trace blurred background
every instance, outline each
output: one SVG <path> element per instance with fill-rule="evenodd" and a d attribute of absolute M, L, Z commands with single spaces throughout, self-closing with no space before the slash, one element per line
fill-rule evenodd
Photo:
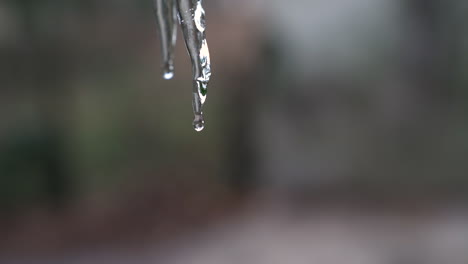
<path fill-rule="evenodd" d="M 4 0 L 0 2 L 0 217 L 0 263 L 242 263 L 407 264 L 468 264 L 468 12 L 467 1 L 407 0 L 254 0 L 230 0 L 204 1 L 213 74 L 205 110 L 207 125 L 202 134 L 192 131 L 191 67 L 180 33 L 177 47 L 175 80 L 162 80 L 160 45 L 150 0 L 41 0 Z"/>

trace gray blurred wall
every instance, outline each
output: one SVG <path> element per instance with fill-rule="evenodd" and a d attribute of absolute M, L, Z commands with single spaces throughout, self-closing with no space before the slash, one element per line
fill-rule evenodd
<path fill-rule="evenodd" d="M 391 189 L 401 193 L 401 187 L 415 191 L 429 187 L 440 191 L 446 186 L 457 187 L 466 186 L 465 176 L 468 169 L 463 159 L 468 153 L 466 143 L 466 120 L 460 117 L 467 114 L 462 106 L 466 104 L 466 87 L 462 81 L 466 62 L 466 36 L 461 29 L 466 24 L 461 11 L 467 6 L 459 1 L 394 1 L 378 0 L 274 1 L 254 1 L 265 32 L 265 54 L 260 67 L 264 71 L 259 78 L 259 88 L 255 102 L 258 111 L 253 118 L 253 130 L 250 144 L 254 146 L 258 159 L 256 174 L 266 185 L 276 189 L 298 189 L 358 182 L 362 186 L 379 189 Z"/>

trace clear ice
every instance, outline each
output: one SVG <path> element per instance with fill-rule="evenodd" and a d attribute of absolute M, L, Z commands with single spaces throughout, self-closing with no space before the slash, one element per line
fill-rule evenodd
<path fill-rule="evenodd" d="M 205 16 L 205 12 L 202 6 L 202 0 L 154 0 L 154 6 L 161 38 L 161 44 L 163 56 L 163 77 L 170 80 L 174 74 L 174 52 L 176 41 L 177 31 L 176 22 L 178 17 L 180 23 L 188 52 L 191 59 L 193 78 L 193 99 L 192 103 L 194 115 L 193 127 L 197 131 L 203 131 L 205 121 L 204 121 L 202 109 L 206 99 L 208 82 L 211 76 L 211 69 L 210 58 L 205 31 L 206 27 Z"/>

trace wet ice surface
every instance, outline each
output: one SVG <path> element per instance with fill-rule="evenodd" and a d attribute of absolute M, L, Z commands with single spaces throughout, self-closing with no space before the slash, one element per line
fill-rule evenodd
<path fill-rule="evenodd" d="M 211 75 L 211 67 L 210 56 L 205 32 L 206 28 L 205 13 L 202 4 L 202 0 L 153 0 L 159 28 L 163 58 L 163 77 L 170 80 L 174 75 L 174 50 L 176 42 L 177 28 L 176 26 L 178 17 L 180 23 L 188 52 L 191 60 L 193 73 L 193 98 L 192 103 L 194 115 L 193 127 L 198 132 L 204 130 L 203 106 L 205 102 L 207 93 L 207 88 Z"/>
<path fill-rule="evenodd" d="M 141 250 L 104 249 L 46 259 L 37 258 L 28 260 L 0 259 L 0 263 L 8 264 L 33 263 L 59 263 L 84 264 L 119 263 L 145 264 L 149 263 L 168 264 L 188 263 L 193 264 L 227 264 L 244 263 L 267 264 L 285 263 L 298 264 L 322 263 L 327 264 L 397 264 L 401 263 L 422 264 L 438 264 L 442 263 L 459 264 L 468 264 L 468 212 L 460 210 L 435 210 L 429 214 L 413 215 L 360 210 L 351 210 L 343 208 L 326 208 L 311 210 L 306 213 L 297 211 L 285 206 L 269 203 L 261 203 L 237 216 L 211 227 L 205 231 L 187 235 L 160 245 L 154 245 Z"/>
<path fill-rule="evenodd" d="M 174 51 L 176 42 L 177 34 L 177 11 L 175 3 L 173 0 L 154 0 L 154 10 L 156 15 L 157 21 L 159 28 L 159 32 L 161 45 L 161 49 L 163 62 L 163 75 L 164 79 L 172 79 L 174 72 Z"/>

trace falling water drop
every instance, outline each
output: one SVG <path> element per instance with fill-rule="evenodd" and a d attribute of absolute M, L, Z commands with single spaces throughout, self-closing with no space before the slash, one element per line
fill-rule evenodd
<path fill-rule="evenodd" d="M 155 12 L 158 19 L 158 23 L 161 33 L 161 37 L 164 65 L 164 73 L 163 78 L 170 79 L 174 76 L 173 55 L 176 38 L 176 31 L 175 24 L 178 16 L 184 37 L 187 50 L 191 59 L 193 72 L 193 97 L 192 104 L 195 118 L 193 124 L 196 131 L 200 131 L 204 129 L 204 121 L 202 111 L 203 106 L 206 100 L 207 88 L 211 75 L 211 69 L 210 56 L 205 31 L 206 27 L 205 12 L 202 6 L 202 0 L 153 0 L 155 4 Z"/>

